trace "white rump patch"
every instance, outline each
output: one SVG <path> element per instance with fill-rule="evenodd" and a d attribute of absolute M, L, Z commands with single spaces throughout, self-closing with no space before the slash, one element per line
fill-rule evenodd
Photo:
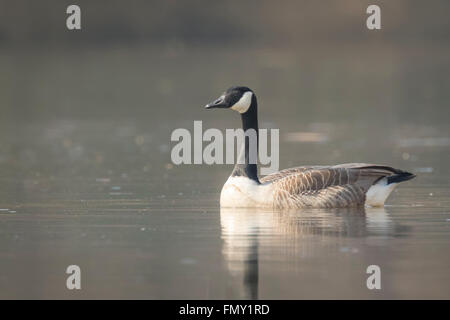
<path fill-rule="evenodd" d="M 242 96 L 239 101 L 234 104 L 231 108 L 233 110 L 237 111 L 242 114 L 243 113 L 247 112 L 251 104 L 252 96 L 253 93 L 250 91 L 246 91 Z"/>
<path fill-rule="evenodd" d="M 372 206 L 375 207 L 383 206 L 386 200 L 390 194 L 397 185 L 399 183 L 395 183 L 387 184 L 387 178 L 385 177 L 375 184 L 370 187 L 366 194 L 366 205 Z"/>

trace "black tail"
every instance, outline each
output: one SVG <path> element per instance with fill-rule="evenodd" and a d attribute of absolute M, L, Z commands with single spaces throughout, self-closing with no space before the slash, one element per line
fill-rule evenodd
<path fill-rule="evenodd" d="M 396 183 L 397 183 L 410 180 L 416 177 L 416 175 L 405 171 L 403 171 L 387 177 L 387 184 Z"/>

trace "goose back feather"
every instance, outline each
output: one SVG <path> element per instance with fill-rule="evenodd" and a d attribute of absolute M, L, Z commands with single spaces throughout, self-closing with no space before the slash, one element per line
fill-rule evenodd
<path fill-rule="evenodd" d="M 277 208 L 329 207 L 344 207 L 364 205 L 367 193 L 372 186 L 376 184 L 384 178 L 390 178 L 394 181 L 396 179 L 402 181 L 412 179 L 414 175 L 400 170 L 385 166 L 361 163 L 351 163 L 332 166 L 319 166 L 297 167 L 284 170 L 278 172 L 261 178 L 261 183 L 268 183 L 272 184 L 273 196 L 273 206 Z M 387 192 L 386 199 L 391 190 L 386 189 Z"/>

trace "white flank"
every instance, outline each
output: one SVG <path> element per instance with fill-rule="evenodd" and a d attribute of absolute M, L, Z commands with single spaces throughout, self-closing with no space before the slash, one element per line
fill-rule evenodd
<path fill-rule="evenodd" d="M 397 185 L 397 183 L 395 183 L 387 184 L 387 178 L 383 178 L 378 182 L 374 185 L 370 187 L 366 194 L 366 205 L 372 206 L 375 207 L 383 206 L 386 200 L 390 194 Z"/>
<path fill-rule="evenodd" d="M 244 113 L 247 111 L 251 104 L 252 96 L 253 93 L 250 91 L 246 91 L 242 96 L 239 101 L 234 104 L 231 108 L 231 109 L 239 112 L 240 113 Z"/>

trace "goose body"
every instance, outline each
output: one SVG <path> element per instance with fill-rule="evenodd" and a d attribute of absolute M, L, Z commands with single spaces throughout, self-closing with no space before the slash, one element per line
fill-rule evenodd
<path fill-rule="evenodd" d="M 322 208 L 349 207 L 364 205 L 373 206 L 383 206 L 386 200 L 398 183 L 415 178 L 414 174 L 387 166 L 363 163 L 352 163 L 330 166 L 309 166 L 286 169 L 259 179 L 257 173 L 257 165 L 249 162 L 249 140 L 246 136 L 244 150 L 245 164 L 237 164 L 222 189 L 220 199 L 220 207 L 253 207 L 287 209 L 292 209 L 310 207 Z M 251 129 L 258 130 L 256 95 L 247 87 L 231 87 L 219 98 L 205 108 L 229 108 L 240 112 L 244 131 Z"/>
<path fill-rule="evenodd" d="M 355 164 L 351 163 L 335 166 L 313 167 L 298 167 L 284 170 L 261 178 L 259 184 L 253 180 L 242 176 L 235 177 L 231 176 L 222 188 L 220 200 L 221 207 L 268 207 L 284 209 L 311 207 L 323 208 L 344 207 L 367 205 L 375 207 L 383 205 L 390 194 L 399 182 L 411 179 L 415 175 L 389 167 L 370 164 Z"/>

